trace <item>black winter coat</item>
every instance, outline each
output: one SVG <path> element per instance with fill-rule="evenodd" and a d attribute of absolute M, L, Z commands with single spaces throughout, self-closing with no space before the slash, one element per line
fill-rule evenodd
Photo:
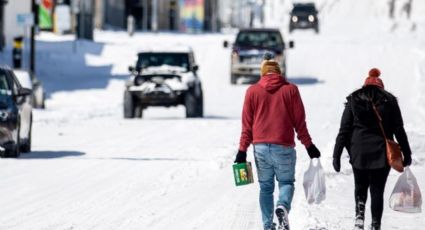
<path fill-rule="evenodd" d="M 344 147 L 347 149 L 350 157 L 350 162 L 355 169 L 376 169 L 389 167 L 386 156 L 386 151 L 385 140 L 379 126 L 379 122 L 369 98 L 370 98 L 377 108 L 382 118 L 384 128 L 387 138 L 391 139 L 395 136 L 402 149 L 403 155 L 411 155 L 411 151 L 406 133 L 404 129 L 402 116 L 396 99 L 393 95 L 386 91 L 375 86 L 367 86 L 352 93 L 347 99 L 341 122 L 341 126 L 336 141 L 333 158 L 340 158 Z"/>

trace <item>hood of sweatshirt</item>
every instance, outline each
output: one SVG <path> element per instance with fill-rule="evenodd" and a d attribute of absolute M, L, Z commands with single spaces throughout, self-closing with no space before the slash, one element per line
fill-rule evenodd
<path fill-rule="evenodd" d="M 287 84 L 287 81 L 279 74 L 269 74 L 261 77 L 260 81 L 258 82 L 261 87 L 262 87 L 268 92 L 272 93 L 276 91 L 283 85 Z"/>

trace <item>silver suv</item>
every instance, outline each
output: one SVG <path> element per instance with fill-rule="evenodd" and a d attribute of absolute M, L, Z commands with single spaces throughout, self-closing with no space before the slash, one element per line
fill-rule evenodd
<path fill-rule="evenodd" d="M 126 84 L 126 88 L 124 94 L 124 117 L 129 118 L 142 117 L 144 109 L 150 106 L 163 106 L 167 107 L 181 105 L 186 106 L 186 117 L 203 117 L 203 93 L 201 83 L 197 73 L 199 67 L 195 62 L 193 51 L 187 47 L 175 47 L 171 49 L 160 49 L 143 51 L 138 54 L 138 59 L 135 67 L 128 67 L 132 75 Z"/>
<path fill-rule="evenodd" d="M 249 80 L 252 82 L 256 82 L 260 77 L 260 65 L 263 57 L 266 52 L 270 52 L 274 53 L 275 57 L 281 66 L 284 75 L 286 71 L 286 45 L 280 32 L 278 29 L 243 29 L 240 30 L 232 47 L 231 60 L 231 78 L 230 80 L 231 84 L 236 84 L 239 78 L 244 78 Z M 291 40 L 289 43 L 289 48 L 293 48 L 294 44 Z M 226 49 L 229 45 L 227 41 L 223 42 Z"/>

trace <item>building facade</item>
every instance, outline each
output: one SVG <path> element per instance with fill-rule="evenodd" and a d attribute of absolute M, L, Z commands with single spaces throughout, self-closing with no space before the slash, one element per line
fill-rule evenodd
<path fill-rule="evenodd" d="M 3 3 L 2 15 L 4 20 L 2 27 L 4 36 L 5 46 L 9 46 L 13 44 L 13 38 L 19 36 L 24 36 L 29 34 L 29 28 L 25 28 L 18 25 L 17 18 L 17 14 L 31 14 L 31 0 L 20 0 L 18 1 L 14 0 L 10 1 L 10 0 L 4 5 Z"/>
<path fill-rule="evenodd" d="M 205 0 L 205 11 L 204 9 L 205 14 L 204 23 L 204 27 L 206 31 L 212 31 L 216 32 L 220 30 L 222 23 L 219 16 L 220 14 L 220 8 L 221 2 L 225 2 L 222 0 L 223 1 L 213 0 Z"/>
<path fill-rule="evenodd" d="M 102 8 L 104 13 L 102 17 L 103 21 L 102 26 L 123 29 L 127 28 L 127 19 L 131 14 L 134 18 L 135 28 L 138 30 L 152 31 L 150 30 L 169 31 L 180 31 L 184 32 L 197 31 L 218 31 L 220 23 L 218 9 L 220 0 L 104 0 L 100 0 L 97 7 Z M 101 18 L 99 15 L 95 18 Z"/>
<path fill-rule="evenodd" d="M 265 0 L 233 0 L 231 1 L 221 0 L 218 9 L 221 26 L 222 29 L 223 27 L 230 28 L 240 28 L 259 27 L 263 27 L 265 23 L 264 16 L 264 12 Z M 271 5 L 285 3 L 292 4 L 290 1 L 270 0 Z M 274 7 L 273 12 L 276 11 L 278 12 L 275 14 L 284 15 L 284 13 L 280 12 L 278 7 Z"/>
<path fill-rule="evenodd" d="M 127 9 L 126 4 L 126 0 L 104 0 L 103 2 L 99 2 L 97 3 L 103 4 L 103 11 L 104 9 L 103 15 L 104 13 L 103 24 L 105 26 L 109 26 L 119 28 L 125 28 L 126 26 L 126 18 L 127 12 L 126 14 Z"/>

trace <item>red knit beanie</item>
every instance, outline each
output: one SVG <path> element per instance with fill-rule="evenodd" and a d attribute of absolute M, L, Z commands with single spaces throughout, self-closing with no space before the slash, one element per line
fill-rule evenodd
<path fill-rule="evenodd" d="M 384 87 L 383 81 L 379 78 L 381 73 L 379 69 L 375 68 L 372 68 L 369 72 L 368 76 L 365 81 L 364 84 L 364 86 L 367 86 L 372 85 L 377 86 L 381 88 L 385 88 Z"/>

